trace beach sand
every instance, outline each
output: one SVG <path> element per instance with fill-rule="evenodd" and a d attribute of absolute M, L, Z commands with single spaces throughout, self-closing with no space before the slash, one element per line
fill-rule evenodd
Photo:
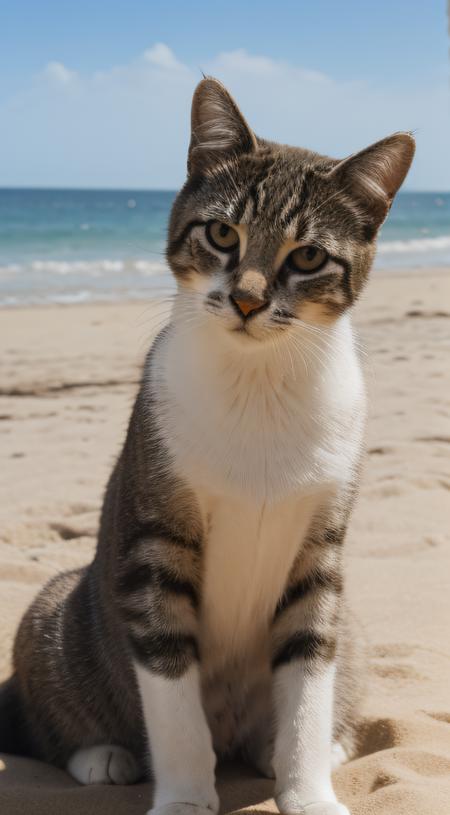
<path fill-rule="evenodd" d="M 352 605 L 362 623 L 368 647 L 369 672 L 358 756 L 335 773 L 336 791 L 354 815 L 449 815 L 450 809 L 450 417 L 449 360 L 450 274 L 444 271 L 392 275 L 375 273 L 354 315 L 362 343 L 370 403 L 366 459 L 361 492 L 351 523 L 347 546 L 347 581 Z M 41 585 L 57 571 L 82 564 L 91 559 L 103 487 L 123 439 L 143 358 L 154 325 L 164 318 L 166 306 L 138 304 L 20 308 L 0 312 L 1 377 L 0 382 L 0 678 L 8 675 L 12 639 L 21 615 Z M 151 803 L 150 788 L 143 784 L 128 788 L 80 787 L 63 771 L 25 759 L 3 756 L 0 762 L 0 815 L 111 815 L 144 815 Z M 273 811 L 272 783 L 241 767 L 231 766 L 221 772 L 219 786 L 224 812 L 246 807 Z"/>

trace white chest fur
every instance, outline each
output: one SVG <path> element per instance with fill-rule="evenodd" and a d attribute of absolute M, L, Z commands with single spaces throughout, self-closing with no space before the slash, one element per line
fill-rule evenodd
<path fill-rule="evenodd" d="M 208 325 L 186 332 L 176 326 L 158 351 L 152 387 L 158 399 L 161 429 L 177 470 L 192 488 L 214 495 L 246 496 L 260 505 L 266 502 L 273 504 L 295 494 L 315 492 L 327 485 L 341 484 L 350 477 L 359 447 L 364 416 L 364 390 L 358 361 L 356 357 L 349 318 L 344 316 L 312 345 L 309 337 L 302 346 L 301 328 L 291 346 L 288 335 L 277 347 L 265 344 L 241 351 L 228 339 L 222 327 Z"/>
<path fill-rule="evenodd" d="M 188 332 L 173 330 L 159 350 L 153 378 L 153 390 L 157 395 L 160 427 L 177 472 L 196 494 L 207 532 L 202 605 L 204 643 L 214 665 L 247 648 L 263 631 L 286 582 L 288 571 L 316 509 L 327 494 L 336 492 L 351 479 L 359 450 L 364 410 L 364 392 L 349 320 L 345 317 L 325 337 L 322 349 L 305 342 L 302 356 L 268 346 L 239 353 L 222 331 L 204 327 Z M 301 335 L 294 342 L 299 346 Z"/>

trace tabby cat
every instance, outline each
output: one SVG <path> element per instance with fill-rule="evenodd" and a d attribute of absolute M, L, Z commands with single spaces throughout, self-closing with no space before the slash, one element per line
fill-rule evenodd
<path fill-rule="evenodd" d="M 81 783 L 134 783 L 150 766 L 154 781 L 153 813 L 160 815 L 210 815 L 219 809 L 215 783 L 216 756 L 238 754 L 275 780 L 275 799 L 282 814 L 349 815 L 332 790 L 331 770 L 352 751 L 355 707 L 359 692 L 358 654 L 343 595 L 342 554 L 345 532 L 358 481 L 365 414 L 364 388 L 349 313 L 367 278 L 374 255 L 377 234 L 415 153 L 413 137 L 399 132 L 346 159 L 337 160 L 256 137 L 223 85 L 207 77 L 197 87 L 193 101 L 187 180 L 173 205 L 166 256 L 178 284 L 171 318 L 150 349 L 125 442 L 106 489 L 95 558 L 89 567 L 57 576 L 44 589 L 22 619 L 14 650 L 14 674 L 2 688 L 0 748 L 30 754 L 65 768 Z"/>

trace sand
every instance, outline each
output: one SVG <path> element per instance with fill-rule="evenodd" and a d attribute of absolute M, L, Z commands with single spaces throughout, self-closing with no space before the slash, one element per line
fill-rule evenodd
<path fill-rule="evenodd" d="M 447 815 L 450 811 L 450 475 L 450 416 L 449 361 L 450 273 L 446 270 L 398 275 L 376 273 L 354 315 L 361 337 L 370 401 L 366 462 L 361 493 L 350 527 L 347 548 L 347 580 L 352 604 L 363 625 L 369 653 L 369 672 L 358 756 L 335 773 L 335 789 L 354 815 Z M 59 570 L 87 562 L 92 555 L 102 490 L 123 438 L 145 350 L 155 326 L 165 318 L 166 304 L 132 304 L 9 309 L 0 313 L 1 374 L 0 379 L 0 678 L 8 674 L 12 639 L 21 614 L 44 581 Z M 130 788 L 80 787 L 62 771 L 25 759 L 3 756 L 0 765 L 0 815 L 76 815 L 144 815 L 151 803 L 151 788 L 142 784 Z M 219 782 L 223 812 L 244 808 L 273 811 L 272 783 L 239 766 L 225 768 Z"/>

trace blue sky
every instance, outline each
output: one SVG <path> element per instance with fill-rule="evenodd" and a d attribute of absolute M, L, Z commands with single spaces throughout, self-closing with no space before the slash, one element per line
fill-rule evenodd
<path fill-rule="evenodd" d="M 406 185 L 411 189 L 450 189 L 450 70 L 445 0 L 378 0 L 374 1 L 332 0 L 261 0 L 257 3 L 142 0 L 58 0 L 2 0 L 0 42 L 0 118 L 2 125 L 0 160 L 0 185 L 175 188 L 184 180 L 190 97 L 202 70 L 217 76 L 227 84 L 258 134 L 342 157 L 398 129 L 415 130 L 418 143 L 417 160 Z"/>

